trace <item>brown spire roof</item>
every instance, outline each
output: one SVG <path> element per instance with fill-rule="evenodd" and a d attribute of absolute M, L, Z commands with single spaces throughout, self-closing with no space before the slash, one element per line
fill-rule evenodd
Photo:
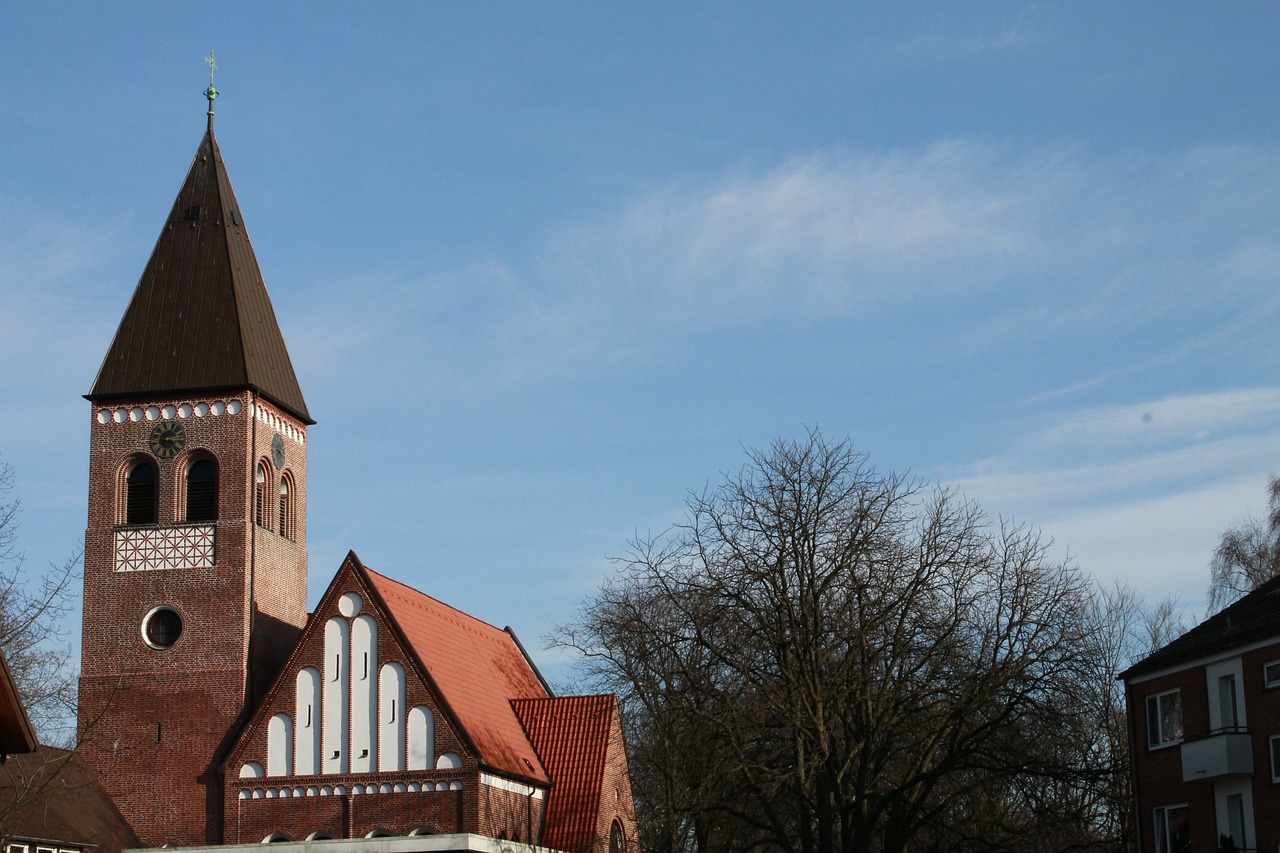
<path fill-rule="evenodd" d="M 88 396 L 91 401 L 116 397 L 171 396 L 176 392 L 257 391 L 307 423 L 315 423 L 309 416 L 210 122 L 185 181 Z"/>

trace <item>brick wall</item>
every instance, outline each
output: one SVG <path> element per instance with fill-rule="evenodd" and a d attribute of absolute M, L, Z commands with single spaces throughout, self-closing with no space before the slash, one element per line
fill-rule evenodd
<path fill-rule="evenodd" d="M 615 705 L 610 728 L 609 741 L 601 790 L 601 799 L 594 853 L 609 853 L 609 834 L 615 819 L 621 824 L 627 842 L 626 849 L 632 853 L 639 853 L 640 847 L 633 796 L 630 781 L 623 733 Z"/>
<path fill-rule="evenodd" d="M 223 800 L 217 767 L 241 718 L 251 668 L 259 685 L 270 678 L 304 622 L 306 589 L 305 521 L 306 445 L 294 442 L 289 455 L 298 489 L 298 538 L 291 542 L 255 526 L 252 520 L 252 475 L 256 443 L 270 449 L 270 437 L 282 423 L 305 439 L 305 430 L 247 392 L 218 397 L 117 402 L 93 405 L 90 441 L 89 511 L 85 556 L 80 718 L 86 760 L 146 845 L 216 843 L 221 841 Z M 134 459 L 149 458 L 158 467 L 158 529 L 180 527 L 184 520 L 185 468 L 201 452 L 218 461 L 218 519 L 214 527 L 214 564 L 206 567 L 116 572 L 116 534 L 122 525 L 125 473 Z M 156 650 L 143 641 L 142 622 L 157 605 L 171 608 L 182 617 L 182 634 L 171 648 Z M 148 442 L 165 406 L 175 408 L 190 406 L 167 418 L 184 426 L 187 446 L 171 460 L 155 457 Z M 241 401 L 238 414 L 212 408 L 199 417 L 199 406 L 230 401 Z M 255 402 L 279 421 L 266 425 L 253 416 Z M 263 636 L 250 643 L 251 626 L 263 628 Z M 251 605 L 251 582 L 259 600 Z"/>
<path fill-rule="evenodd" d="M 443 832 L 479 832 L 479 764 L 446 715 L 442 702 L 425 682 L 389 627 L 388 617 L 351 567 L 344 565 L 312 615 L 314 627 L 296 644 L 274 691 L 266 696 L 230 752 L 226 768 L 226 843 L 254 843 L 276 831 L 301 840 L 316 831 L 322 817 L 330 822 L 322 830 L 335 838 L 362 837 L 377 828 L 400 836 L 429 826 Z M 251 761 L 267 767 L 268 722 L 277 712 L 296 717 L 295 674 L 307 665 L 324 671 L 324 623 L 338 613 L 338 600 L 348 592 L 357 592 L 363 600 L 362 615 L 373 616 L 378 625 L 378 665 L 396 661 L 405 668 L 406 709 L 422 704 L 433 711 L 435 755 L 451 752 L 463 757 L 462 770 L 357 773 L 239 779 L 240 767 Z M 463 782 L 463 791 L 427 791 L 352 795 L 354 787 L 454 782 Z M 266 799 L 266 790 L 302 789 L 302 797 Z M 348 792 L 326 796 L 305 796 L 307 790 L 326 786 Z M 332 820 L 332 800 L 344 800 L 341 825 Z M 252 799 L 254 789 L 265 792 L 262 798 Z"/>

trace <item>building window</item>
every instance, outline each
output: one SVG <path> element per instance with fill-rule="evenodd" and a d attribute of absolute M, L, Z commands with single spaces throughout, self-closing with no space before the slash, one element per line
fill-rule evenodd
<path fill-rule="evenodd" d="M 1280 660 L 1264 664 L 1264 684 L 1267 688 L 1280 686 Z"/>
<path fill-rule="evenodd" d="M 260 461 L 256 467 L 255 476 L 255 521 L 257 525 L 271 530 L 273 526 L 272 512 L 269 503 L 269 490 L 268 469 L 266 461 Z"/>
<path fill-rule="evenodd" d="M 1153 749 L 1180 743 L 1183 737 L 1183 728 L 1180 689 L 1175 689 L 1147 697 L 1147 723 L 1149 747 Z"/>
<path fill-rule="evenodd" d="M 1271 763 L 1271 774 L 1273 783 L 1280 783 L 1280 735 L 1272 735 L 1269 740 Z"/>
<path fill-rule="evenodd" d="M 1188 808 L 1186 804 L 1174 806 L 1168 806 L 1155 809 L 1154 813 L 1156 853 L 1191 853 Z"/>
<path fill-rule="evenodd" d="M 129 525 L 154 524 L 158 519 L 158 502 L 157 498 L 158 484 L 157 468 L 153 462 L 144 459 L 136 462 L 130 467 L 126 476 L 126 504 L 125 523 Z"/>
<path fill-rule="evenodd" d="M 611 826 L 609 842 L 609 853 L 624 853 L 625 849 L 625 837 L 620 823 L 615 820 Z"/>
<path fill-rule="evenodd" d="M 289 472 L 285 472 L 280 479 L 278 493 L 278 534 L 290 540 L 296 539 L 296 518 L 294 492 Z"/>
<path fill-rule="evenodd" d="M 216 521 L 217 517 L 218 472 L 216 462 L 209 458 L 198 458 L 188 466 L 186 474 L 186 520 L 192 522 Z"/>
<path fill-rule="evenodd" d="M 1218 678 L 1218 718 L 1219 726 L 1213 733 L 1241 731 L 1239 708 L 1236 690 L 1236 681 L 1235 674 L 1229 673 Z"/>
<path fill-rule="evenodd" d="M 150 612 L 144 620 L 142 628 L 144 639 L 148 645 L 155 649 L 161 650 L 170 648 L 177 642 L 182 632 L 182 619 L 176 611 L 167 607 L 157 607 Z"/>

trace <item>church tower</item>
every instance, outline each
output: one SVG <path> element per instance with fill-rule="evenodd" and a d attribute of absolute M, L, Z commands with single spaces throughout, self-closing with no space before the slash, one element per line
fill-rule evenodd
<path fill-rule="evenodd" d="M 306 620 L 307 431 L 311 420 L 290 361 L 213 129 L 213 86 L 210 82 L 208 128 L 87 398 L 92 404 L 79 722 L 85 758 L 145 845 L 202 844 L 222 841 L 222 762 L 242 724 L 291 652 Z"/>

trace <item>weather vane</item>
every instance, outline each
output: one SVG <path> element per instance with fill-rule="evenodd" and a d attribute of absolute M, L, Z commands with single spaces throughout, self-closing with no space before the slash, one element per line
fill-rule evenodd
<path fill-rule="evenodd" d="M 214 86 L 214 72 L 219 68 L 214 60 L 214 52 L 211 48 L 210 54 L 205 60 L 209 66 L 210 80 L 209 86 L 204 93 L 209 102 L 209 107 L 208 114 L 211 123 L 214 113 L 213 106 L 213 102 L 219 94 Z"/>

